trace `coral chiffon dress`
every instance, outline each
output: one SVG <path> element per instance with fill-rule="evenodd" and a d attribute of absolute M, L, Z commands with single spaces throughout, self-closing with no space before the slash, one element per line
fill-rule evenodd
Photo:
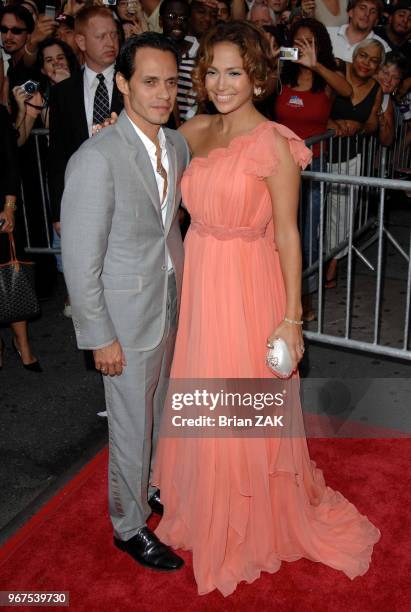
<path fill-rule="evenodd" d="M 282 562 L 304 558 L 323 563 L 343 572 L 352 579 L 365 573 L 369 566 L 373 546 L 380 538 L 380 531 L 342 495 L 325 484 L 322 472 L 309 457 L 305 435 L 291 437 L 239 438 L 160 437 L 152 481 L 160 488 L 165 513 L 155 533 L 161 540 L 173 547 L 192 551 L 194 573 L 200 595 L 216 589 L 226 596 L 232 593 L 240 581 L 253 582 L 264 571 L 273 573 L 279 570 Z M 264 179 L 281 171 L 281 160 L 277 152 L 278 138 L 287 138 L 293 158 L 303 168 L 310 161 L 311 153 L 292 131 L 276 123 L 265 121 L 248 133 L 234 139 L 228 147 L 215 149 L 206 158 L 196 157 L 191 162 L 182 180 L 183 199 L 193 219 L 185 241 L 185 263 L 179 324 L 171 377 L 177 379 L 267 378 L 273 376 L 265 364 L 266 340 L 285 315 L 285 291 L 278 253 L 275 249 L 271 198 Z M 301 403 L 297 396 L 293 409 L 302 423 Z"/>

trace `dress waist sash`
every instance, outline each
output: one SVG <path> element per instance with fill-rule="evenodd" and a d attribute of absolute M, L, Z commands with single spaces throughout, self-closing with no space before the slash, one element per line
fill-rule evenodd
<path fill-rule="evenodd" d="M 237 238 L 247 241 L 254 241 L 264 237 L 266 231 L 266 227 L 261 227 L 257 228 L 251 227 L 234 227 L 234 228 L 222 226 L 214 226 L 208 225 L 195 221 L 191 221 L 190 228 L 202 236 L 212 236 L 219 240 L 231 240 Z"/>

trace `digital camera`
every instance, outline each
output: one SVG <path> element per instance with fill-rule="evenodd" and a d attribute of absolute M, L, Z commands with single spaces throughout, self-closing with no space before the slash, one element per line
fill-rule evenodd
<path fill-rule="evenodd" d="M 35 81 L 31 80 L 27 81 L 21 85 L 21 88 L 27 96 L 31 96 L 35 94 L 39 89 L 39 83 Z"/>
<path fill-rule="evenodd" d="M 294 61 L 298 60 L 299 54 L 299 49 L 295 47 L 280 47 L 280 56 L 279 56 L 281 60 L 287 60 Z"/>

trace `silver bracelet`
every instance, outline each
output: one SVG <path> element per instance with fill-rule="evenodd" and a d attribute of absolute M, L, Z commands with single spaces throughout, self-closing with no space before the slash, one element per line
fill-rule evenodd
<path fill-rule="evenodd" d="M 286 322 L 290 324 L 299 325 L 303 325 L 304 322 L 302 320 L 298 320 L 290 319 L 286 317 L 284 317 L 284 322 Z"/>

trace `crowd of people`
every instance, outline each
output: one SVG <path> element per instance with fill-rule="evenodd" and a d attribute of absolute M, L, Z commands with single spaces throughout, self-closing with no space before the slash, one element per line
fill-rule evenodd
<path fill-rule="evenodd" d="M 110 6 L 99 0 L 57 0 L 52 15 L 41 0 L 11 0 L 0 11 L 0 26 L 3 60 L 0 64 L 0 102 L 7 110 L 19 150 L 13 164 L 23 183 L 24 192 L 30 194 L 29 210 L 35 210 L 41 197 L 32 172 L 35 150 L 29 137 L 33 127 L 49 128 L 49 136 L 41 151 L 46 163 L 54 246 L 60 247 L 60 211 L 66 166 L 72 154 L 107 120 L 114 120 L 124 105 L 114 80 L 116 61 L 122 42 L 145 31 L 159 32 L 173 41 L 179 54 L 178 96 L 167 127 L 177 128 L 199 112 L 214 113 L 213 104 L 207 100 L 200 103 L 194 92 L 191 75 L 202 38 L 215 24 L 232 20 L 248 20 L 259 26 L 269 42 L 275 71 L 263 98 L 256 105 L 267 118 L 287 126 L 304 139 L 333 128 L 338 136 L 351 137 L 357 134 L 374 133 L 386 147 L 393 144 L 398 113 L 409 121 L 411 104 L 411 5 L 409 0 L 397 0 L 387 6 L 380 0 L 247 0 L 122 0 Z M 317 259 L 320 200 L 319 184 L 312 184 L 310 195 L 305 188 L 304 201 L 312 203 L 303 207 L 302 239 L 304 262 L 308 265 Z M 342 194 L 335 188 L 328 199 L 329 233 L 326 244 L 331 249 L 344 238 L 346 207 L 336 206 Z M 39 292 L 48 294 L 54 261 L 43 256 L 37 263 Z M 338 166 L 338 171 L 357 172 L 360 156 L 352 140 L 349 158 Z M 5 206 L 0 218 L 16 216 L 18 243 L 24 244 L 18 206 Z M 326 280 L 328 288 L 336 285 L 337 261 L 335 257 L 328 266 Z M 298 48 L 297 61 L 284 60 L 280 53 L 280 47 Z M 315 145 L 311 169 L 320 170 L 319 145 Z M 34 214 L 29 226 L 35 235 L 44 231 Z M 304 317 L 309 320 L 315 317 L 308 294 Z M 36 362 L 30 351 L 23 350 L 23 365 Z M 71 315 L 68 295 L 63 313 Z M 101 101 L 100 112 L 95 111 L 95 96 Z M 2 260 L 7 259 L 7 249 L 3 240 Z M 57 256 L 57 270 L 62 273 L 61 257 Z M 10 222 L 2 227 L 3 234 L 10 230 Z M 331 172 L 335 167 L 334 160 L 329 160 Z"/>

